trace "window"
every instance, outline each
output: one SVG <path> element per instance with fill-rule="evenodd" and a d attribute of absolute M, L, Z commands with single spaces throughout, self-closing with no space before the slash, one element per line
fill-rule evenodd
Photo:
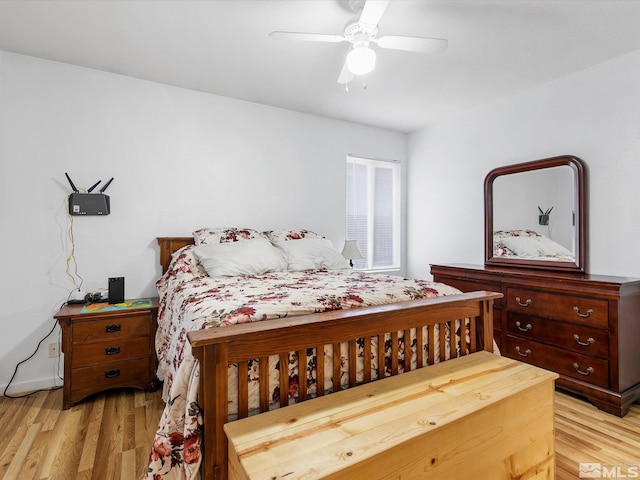
<path fill-rule="evenodd" d="M 371 270 L 380 269 L 400 269 L 400 163 L 396 161 L 376 160 L 347 155 L 346 206 L 346 232 L 348 240 L 355 240 L 364 259 L 353 261 L 354 268 Z"/>

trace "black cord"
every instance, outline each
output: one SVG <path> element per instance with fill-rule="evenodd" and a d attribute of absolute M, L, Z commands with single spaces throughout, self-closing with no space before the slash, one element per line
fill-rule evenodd
<path fill-rule="evenodd" d="M 58 386 L 46 389 L 41 389 L 33 391 L 29 393 L 14 396 L 7 393 L 8 390 L 17 373 L 19 366 L 34 357 L 39 349 L 41 344 L 53 333 L 57 324 L 55 322 L 48 334 L 39 341 L 37 346 L 34 352 L 28 357 L 17 364 L 12 375 L 3 392 L 3 396 L 13 399 L 17 399 L 26 397 L 40 392 L 51 391 L 56 390 L 62 388 L 61 386 Z M 59 359 L 57 364 L 59 365 Z M 58 375 L 59 378 L 59 372 Z"/>
<path fill-rule="evenodd" d="M 68 225 L 67 234 L 68 238 L 71 243 L 71 251 L 66 261 L 67 265 L 66 273 L 73 281 L 75 288 L 70 291 L 66 301 L 62 304 L 60 308 L 67 304 L 70 299 L 72 294 L 75 290 L 80 291 L 85 280 L 78 274 L 78 265 L 75 256 L 75 240 L 73 230 L 73 217 L 67 212 Z M 41 345 L 54 331 L 57 324 L 55 322 L 48 334 L 39 341 L 35 350 L 31 355 L 17 364 L 12 375 L 3 392 L 4 397 L 15 399 L 22 398 L 41 392 L 57 390 L 63 386 L 55 386 L 51 388 L 36 390 L 26 394 L 13 396 L 8 394 L 7 392 L 17 373 L 20 365 L 26 362 L 35 356 Z M 60 375 L 60 353 L 57 362 L 57 370 L 56 375 L 60 380 L 65 381 Z M 69 263 L 73 261 L 74 267 L 73 276 L 69 270 Z M 76 277 L 80 281 L 79 286 L 76 282 Z"/>

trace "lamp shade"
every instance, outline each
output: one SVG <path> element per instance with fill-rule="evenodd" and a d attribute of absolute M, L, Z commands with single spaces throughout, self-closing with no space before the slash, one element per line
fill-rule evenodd
<path fill-rule="evenodd" d="M 357 242 L 354 240 L 346 240 L 342 252 L 342 256 L 349 260 L 358 259 L 362 259 L 364 258 L 359 250 L 357 246 Z"/>
<path fill-rule="evenodd" d="M 376 53 L 366 45 L 355 45 L 352 50 L 348 54 L 346 60 L 347 67 L 350 72 L 356 75 L 361 75 L 369 73 L 375 68 L 376 60 Z"/>

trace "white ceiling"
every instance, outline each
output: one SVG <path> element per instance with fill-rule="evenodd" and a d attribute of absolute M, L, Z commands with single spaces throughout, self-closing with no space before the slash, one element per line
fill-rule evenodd
<path fill-rule="evenodd" d="M 640 48 L 640 1 L 596 0 L 492 0 L 392 0 L 379 24 L 379 35 L 401 35 L 448 38 L 450 47 L 443 53 L 432 55 L 378 49 L 378 66 L 366 79 L 366 90 L 361 80 L 350 83 L 349 92 L 336 82 L 347 52 L 347 44 L 276 41 L 267 36 L 273 30 L 339 34 L 353 15 L 346 0 L 182 0 L 114 1 L 4 0 L 0 2 L 0 49 L 7 51 L 113 72 L 143 79 L 309 113 L 408 132 L 416 130 L 487 103 L 554 80 Z"/>

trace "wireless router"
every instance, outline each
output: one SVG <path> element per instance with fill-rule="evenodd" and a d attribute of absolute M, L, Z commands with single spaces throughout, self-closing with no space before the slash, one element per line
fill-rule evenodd
<path fill-rule="evenodd" d="M 73 191 L 69 196 L 69 215 L 108 215 L 110 212 L 110 198 L 104 192 L 113 180 L 113 177 L 102 187 L 98 193 L 90 193 L 100 184 L 100 180 L 87 190 L 87 193 L 80 193 L 79 191 L 67 173 L 64 173 Z"/>

